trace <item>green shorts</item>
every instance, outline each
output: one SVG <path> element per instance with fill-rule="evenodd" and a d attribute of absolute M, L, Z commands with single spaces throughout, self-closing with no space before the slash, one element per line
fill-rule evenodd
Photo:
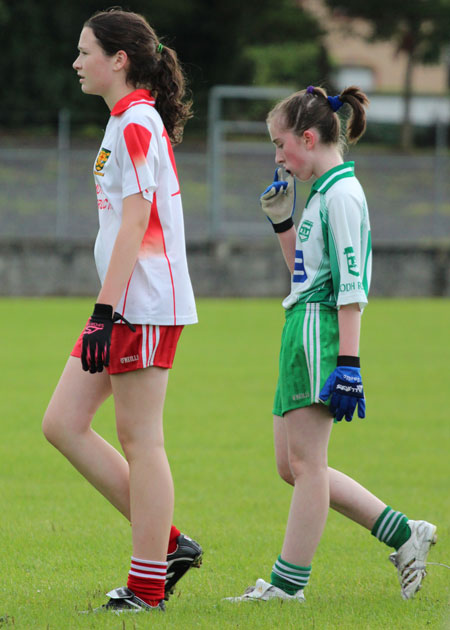
<path fill-rule="evenodd" d="M 317 303 L 298 303 L 286 311 L 286 319 L 282 335 L 279 363 L 279 374 L 273 409 L 274 415 L 281 416 L 291 410 L 311 405 L 319 402 L 319 393 L 329 375 L 336 367 L 339 345 L 338 313 L 336 309 Z"/>

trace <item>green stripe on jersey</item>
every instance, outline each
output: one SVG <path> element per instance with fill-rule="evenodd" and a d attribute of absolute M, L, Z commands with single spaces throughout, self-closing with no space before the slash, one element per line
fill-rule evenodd
<path fill-rule="evenodd" d="M 316 192 L 324 193 L 340 179 L 347 177 L 354 177 L 354 161 L 349 161 L 335 167 L 328 171 L 315 181 L 313 185 L 305 207 L 307 207 L 310 200 Z"/>

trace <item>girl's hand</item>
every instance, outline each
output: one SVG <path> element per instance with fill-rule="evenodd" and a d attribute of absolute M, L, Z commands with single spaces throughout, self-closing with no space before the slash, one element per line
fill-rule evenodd
<path fill-rule="evenodd" d="M 292 175 L 285 173 L 281 167 L 275 170 L 274 180 L 270 186 L 264 191 L 260 197 L 261 206 L 263 211 L 271 222 L 275 232 L 279 233 L 289 230 L 293 225 L 293 221 L 292 217 L 295 211 L 296 189 L 295 179 Z"/>
<path fill-rule="evenodd" d="M 83 336 L 81 359 L 83 370 L 91 373 L 102 372 L 104 367 L 109 366 L 109 359 L 112 329 L 113 327 L 113 307 L 109 305 L 96 303 L 94 309 L 94 311 L 86 326 Z"/>
<path fill-rule="evenodd" d="M 325 403 L 331 397 L 330 406 L 330 411 L 337 421 L 341 421 L 345 415 L 346 421 L 351 422 L 357 405 L 358 407 L 358 418 L 365 418 L 365 400 L 363 386 L 361 377 L 358 357 L 344 357 L 340 356 L 338 359 L 338 365 L 327 380 L 319 395 L 320 400 Z"/>
<path fill-rule="evenodd" d="M 91 373 L 102 372 L 104 367 L 109 367 L 111 337 L 114 323 L 121 320 L 125 323 L 132 332 L 136 331 L 135 326 L 128 321 L 118 312 L 113 313 L 113 307 L 109 305 L 96 303 L 93 314 L 89 320 L 84 332 L 83 338 L 81 358 L 83 370 Z"/>

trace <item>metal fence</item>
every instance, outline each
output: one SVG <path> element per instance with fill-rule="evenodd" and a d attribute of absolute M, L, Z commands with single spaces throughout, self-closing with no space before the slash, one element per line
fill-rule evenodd
<path fill-rule="evenodd" d="M 0 237 L 49 237 L 94 239 L 98 223 L 92 168 L 97 151 L 97 142 L 83 149 L 71 147 L 67 135 L 55 141 L 53 147 L 28 147 L 0 148 Z M 270 229 L 259 208 L 259 196 L 271 180 L 274 169 L 274 152 L 266 136 L 260 132 L 237 139 L 234 134 L 220 149 L 220 170 L 215 176 L 216 188 L 211 187 L 211 148 L 191 150 L 183 145 L 175 151 L 183 199 L 187 239 L 192 242 L 211 237 L 218 239 L 234 236 L 249 238 L 266 234 L 270 237 Z M 433 151 L 404 155 L 382 150 L 376 150 L 362 141 L 345 159 L 355 159 L 357 176 L 367 192 L 374 242 L 429 242 L 448 238 L 450 234 L 450 161 L 446 146 L 442 143 Z M 309 193 L 310 184 L 299 184 L 297 217 Z"/>
<path fill-rule="evenodd" d="M 390 151 L 376 149 L 362 140 L 345 159 L 356 161 L 356 173 L 365 189 L 371 214 L 374 240 L 380 242 L 395 241 L 433 241 L 450 236 L 450 174 L 447 141 L 447 126 L 450 122 L 450 103 L 444 97 L 430 100 L 427 107 L 415 107 L 415 118 L 435 133 L 435 149 L 411 155 L 394 154 Z M 268 111 L 270 105 L 292 93 L 293 89 L 281 87 L 233 86 L 219 85 L 210 90 L 208 128 L 208 171 L 210 230 L 213 235 L 251 234 L 268 228 L 261 223 L 255 227 L 255 208 L 259 195 L 268 185 L 275 166 L 273 160 L 274 149 L 269 146 L 266 122 L 251 119 L 248 111 Z M 369 123 L 390 120 L 393 103 L 392 98 L 375 112 L 369 112 Z M 298 208 L 302 208 L 310 189 L 310 184 L 298 184 Z M 372 106 L 378 102 L 379 94 L 371 97 Z M 231 120 L 229 115 L 230 104 L 235 106 Z M 236 119 L 236 111 L 240 111 L 241 119 Z M 425 108 L 428 118 L 424 117 Z"/>

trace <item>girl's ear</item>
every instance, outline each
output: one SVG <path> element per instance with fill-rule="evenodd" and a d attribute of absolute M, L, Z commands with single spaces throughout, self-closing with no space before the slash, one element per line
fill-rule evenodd
<path fill-rule="evenodd" d="M 312 129 L 308 129 L 303 132 L 303 138 L 305 143 L 305 147 L 308 149 L 313 149 L 317 141 L 317 135 Z"/>
<path fill-rule="evenodd" d="M 115 64 L 114 65 L 114 69 L 119 70 L 120 70 L 125 67 L 128 61 L 128 56 L 126 52 L 122 50 L 119 50 L 116 54 Z"/>

